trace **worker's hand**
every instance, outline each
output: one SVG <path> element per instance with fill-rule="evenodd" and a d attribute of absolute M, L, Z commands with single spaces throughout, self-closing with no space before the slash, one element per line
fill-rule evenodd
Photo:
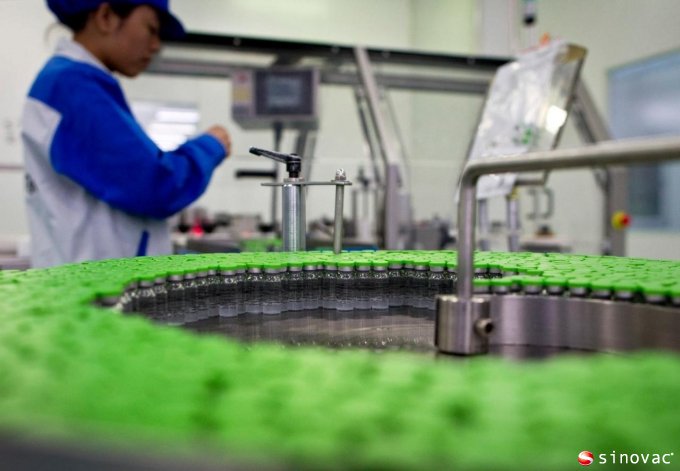
<path fill-rule="evenodd" d="M 229 134 L 227 130 L 223 127 L 218 125 L 214 125 L 207 130 L 206 133 L 214 137 L 221 143 L 225 150 L 226 156 L 230 155 L 231 151 L 231 139 Z"/>

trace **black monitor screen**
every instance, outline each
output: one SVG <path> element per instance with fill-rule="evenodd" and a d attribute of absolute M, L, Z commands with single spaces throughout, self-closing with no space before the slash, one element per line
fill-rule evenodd
<path fill-rule="evenodd" d="M 312 72 L 307 70 L 278 72 L 274 71 L 256 71 L 256 103 L 258 115 L 311 115 L 313 111 L 313 101 Z"/>

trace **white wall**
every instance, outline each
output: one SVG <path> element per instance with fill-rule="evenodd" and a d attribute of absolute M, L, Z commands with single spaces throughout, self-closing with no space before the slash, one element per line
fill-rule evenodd
<path fill-rule="evenodd" d="M 606 117 L 607 103 L 607 72 L 610 68 L 680 47 L 680 30 L 677 19 L 680 15 L 680 3 L 676 0 L 618 0 L 614 2 L 606 0 L 572 0 L 568 2 L 557 0 L 540 0 L 539 4 L 539 26 L 553 35 L 567 38 L 588 48 L 584 77 L 600 110 Z M 651 231 L 629 230 L 628 235 L 628 255 L 636 257 L 680 259 L 680 234 Z M 591 200 L 587 195 L 597 194 L 591 183 L 585 197 L 579 195 L 578 191 L 567 191 L 567 197 L 573 206 L 587 206 Z M 564 178 L 560 182 L 560 189 L 574 188 L 579 181 L 573 178 Z M 666 243 L 659 244 L 660 239 Z"/>
<path fill-rule="evenodd" d="M 285 0 L 172 0 L 173 8 L 189 30 L 206 32 L 303 40 L 380 46 L 405 47 L 409 45 L 409 0 Z"/>
<path fill-rule="evenodd" d="M 51 36 L 47 31 L 52 19 L 43 2 L 38 0 L 0 0 L 0 88 L 0 165 L 18 165 L 22 164 L 20 132 L 19 128 L 23 101 L 36 72 L 49 55 L 53 47 Z M 20 171 L 0 171 L 0 237 L 10 238 L 28 232 L 24 211 L 23 192 L 23 175 Z"/>
<path fill-rule="evenodd" d="M 410 120 L 413 135 L 409 152 L 411 169 L 413 205 L 416 219 L 427 219 L 437 216 L 450 220 L 455 219 L 455 194 L 458 178 L 483 102 L 483 96 L 424 92 L 412 93 L 413 109 Z M 441 53 L 465 55 L 475 54 L 477 50 L 478 10 L 475 1 L 415 0 L 412 4 L 411 12 L 412 24 L 412 41 L 414 48 Z"/>

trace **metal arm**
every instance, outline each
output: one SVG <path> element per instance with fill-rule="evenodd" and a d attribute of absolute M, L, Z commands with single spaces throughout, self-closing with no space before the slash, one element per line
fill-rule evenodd
<path fill-rule="evenodd" d="M 477 308 L 483 299 L 473 297 L 475 223 L 476 211 L 476 188 L 479 178 L 484 175 L 511 172 L 564 169 L 595 166 L 624 165 L 639 163 L 652 163 L 680 159 L 680 138 L 673 138 L 609 141 L 582 148 L 537 152 L 514 156 L 494 157 L 469 161 L 463 171 L 460 188 L 460 202 L 458 208 L 459 241 L 458 246 L 458 288 L 457 297 L 449 297 L 447 302 L 456 306 L 445 313 L 440 303 L 437 315 L 437 325 L 435 342 L 441 351 L 462 354 L 482 353 L 487 350 L 484 340 L 480 334 L 480 322 L 489 320 L 482 317 L 488 310 Z M 451 332 L 450 326 L 465 326 L 466 332 Z M 450 317 L 465 319 L 462 323 Z"/>

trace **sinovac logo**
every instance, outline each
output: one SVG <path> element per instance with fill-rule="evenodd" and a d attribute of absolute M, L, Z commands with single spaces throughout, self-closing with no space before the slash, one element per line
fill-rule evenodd
<path fill-rule="evenodd" d="M 578 454 L 578 463 L 582 466 L 589 466 L 594 463 L 598 464 L 627 465 L 649 464 L 656 465 L 670 465 L 673 457 L 675 453 L 618 453 L 614 451 L 607 453 L 602 453 L 595 456 L 592 452 L 583 450 Z"/>
<path fill-rule="evenodd" d="M 588 466 L 592 464 L 594 460 L 594 457 L 592 452 L 588 451 L 581 451 L 578 456 L 578 463 L 582 466 Z"/>

